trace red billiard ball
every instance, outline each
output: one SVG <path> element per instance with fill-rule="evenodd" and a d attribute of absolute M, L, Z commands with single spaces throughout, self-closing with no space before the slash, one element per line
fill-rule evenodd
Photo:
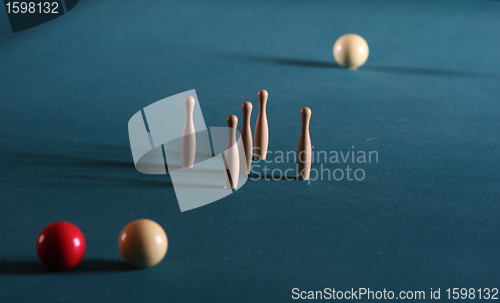
<path fill-rule="evenodd" d="M 70 223 L 61 221 L 52 223 L 45 227 L 38 236 L 37 243 L 37 253 L 41 262 L 52 269 L 61 270 L 67 270 L 73 268 L 79 264 L 83 257 L 85 252 L 86 246 L 84 235 L 78 227 Z"/>

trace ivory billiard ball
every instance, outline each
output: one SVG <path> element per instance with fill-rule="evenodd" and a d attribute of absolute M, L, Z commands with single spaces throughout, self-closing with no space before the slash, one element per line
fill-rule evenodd
<path fill-rule="evenodd" d="M 368 58 L 369 54 L 369 50 L 368 45 L 364 38 L 356 34 L 345 34 L 339 38 L 335 43 L 333 49 L 333 55 L 337 63 L 342 66 L 347 67 L 354 70 L 361 66 L 365 63 Z"/>
<path fill-rule="evenodd" d="M 167 253 L 168 245 L 168 241 L 167 236 L 163 228 L 157 223 L 148 219 L 139 219 L 129 223 L 124 227 L 119 236 L 118 245 L 119 250 L 122 257 L 126 263 L 132 266 L 142 268 L 151 267 L 160 263 Z"/>
<path fill-rule="evenodd" d="M 42 230 L 37 239 L 37 253 L 41 262 L 52 269 L 61 270 L 66 270 L 74 268 L 79 264 L 83 257 L 85 252 L 86 246 L 84 235 L 78 227 L 70 223 L 61 221 L 52 223 L 47 226 Z"/>

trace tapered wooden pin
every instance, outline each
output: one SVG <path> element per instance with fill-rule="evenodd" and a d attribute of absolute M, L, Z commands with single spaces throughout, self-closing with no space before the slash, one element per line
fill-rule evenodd
<path fill-rule="evenodd" d="M 312 112 L 310 108 L 304 107 L 301 111 L 302 128 L 297 150 L 297 168 L 298 180 L 308 180 L 310 175 L 311 164 L 312 156 L 312 148 L 309 128 L 310 120 Z"/>
<path fill-rule="evenodd" d="M 185 104 L 186 113 L 185 122 L 182 134 L 181 145 L 182 167 L 185 168 L 193 168 L 196 152 L 196 135 L 193 117 L 193 113 L 195 104 L 195 99 L 191 96 L 186 97 L 184 102 Z"/>
<path fill-rule="evenodd" d="M 265 90 L 260 90 L 258 93 L 259 106 L 259 110 L 254 134 L 255 138 L 254 145 L 254 152 L 256 156 L 255 159 L 258 160 L 265 160 L 267 154 L 268 148 L 269 134 L 268 123 L 267 119 L 266 108 L 268 97 L 268 92 Z"/>
<path fill-rule="evenodd" d="M 251 170 L 253 153 L 253 143 L 252 132 L 250 122 L 252 110 L 253 106 L 251 102 L 244 102 L 242 105 L 243 118 L 243 122 L 241 134 L 241 138 L 243 142 L 245 154 L 246 162 L 246 174 L 249 174 Z"/>
<path fill-rule="evenodd" d="M 234 115 L 230 115 L 227 119 L 228 131 L 228 141 L 225 153 L 226 173 L 226 188 L 236 189 L 237 187 L 239 176 L 240 166 L 240 162 L 238 146 L 236 139 L 236 131 L 238 122 L 238 118 Z"/>

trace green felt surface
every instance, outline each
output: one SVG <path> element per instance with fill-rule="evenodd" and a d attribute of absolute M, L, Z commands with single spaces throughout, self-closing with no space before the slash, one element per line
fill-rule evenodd
<path fill-rule="evenodd" d="M 149 302 L 280 302 L 291 300 L 292 288 L 307 290 L 366 288 L 377 290 L 424 290 L 453 287 L 499 287 L 499 232 L 500 70 L 500 1 L 232 1 L 182 1 L 81 1 L 71 12 L 43 25 L 12 35 L 5 11 L 0 12 L 0 235 L 0 302 L 121 302 L 145 300 Z M 264 88 L 269 91 L 268 113 L 271 151 L 295 151 L 300 133 L 300 109 L 305 106 L 312 108 L 311 136 L 315 151 L 378 151 L 379 163 L 350 165 L 366 171 L 365 181 L 299 181 L 251 180 L 234 194 L 202 208 L 180 213 L 169 176 L 142 175 L 134 169 L 128 141 L 127 122 L 132 115 L 152 102 L 191 89 L 196 89 L 207 126 L 224 126 L 229 113 L 241 116 L 241 102 L 250 101 L 257 107 L 257 90 Z M 133 271 L 121 262 L 116 243 L 119 232 L 131 220 L 148 217 L 163 225 L 171 242 L 166 259 L 155 268 Z M 87 252 L 81 265 L 72 272 L 50 272 L 36 259 L 35 238 L 46 224 L 63 219 L 79 226 L 87 238 Z M 363 67 L 354 72 L 336 66 L 331 51 L 336 39 L 349 31 L 363 36 L 370 46 L 370 57 Z M 267 163 L 269 168 L 294 168 L 294 163 Z M 345 168 L 347 164 L 326 164 L 330 169 Z"/>

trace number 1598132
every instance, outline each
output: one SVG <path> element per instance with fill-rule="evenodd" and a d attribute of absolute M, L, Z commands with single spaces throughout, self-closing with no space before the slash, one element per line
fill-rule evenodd
<path fill-rule="evenodd" d="M 41 2 L 37 3 L 33 2 L 12 2 L 10 1 L 5 3 L 7 10 L 8 15 L 12 13 L 15 14 L 21 13 L 22 14 L 29 13 L 31 14 L 36 13 L 43 14 L 41 13 L 50 14 L 55 14 L 59 13 L 58 10 L 59 6 L 58 2 Z"/>

